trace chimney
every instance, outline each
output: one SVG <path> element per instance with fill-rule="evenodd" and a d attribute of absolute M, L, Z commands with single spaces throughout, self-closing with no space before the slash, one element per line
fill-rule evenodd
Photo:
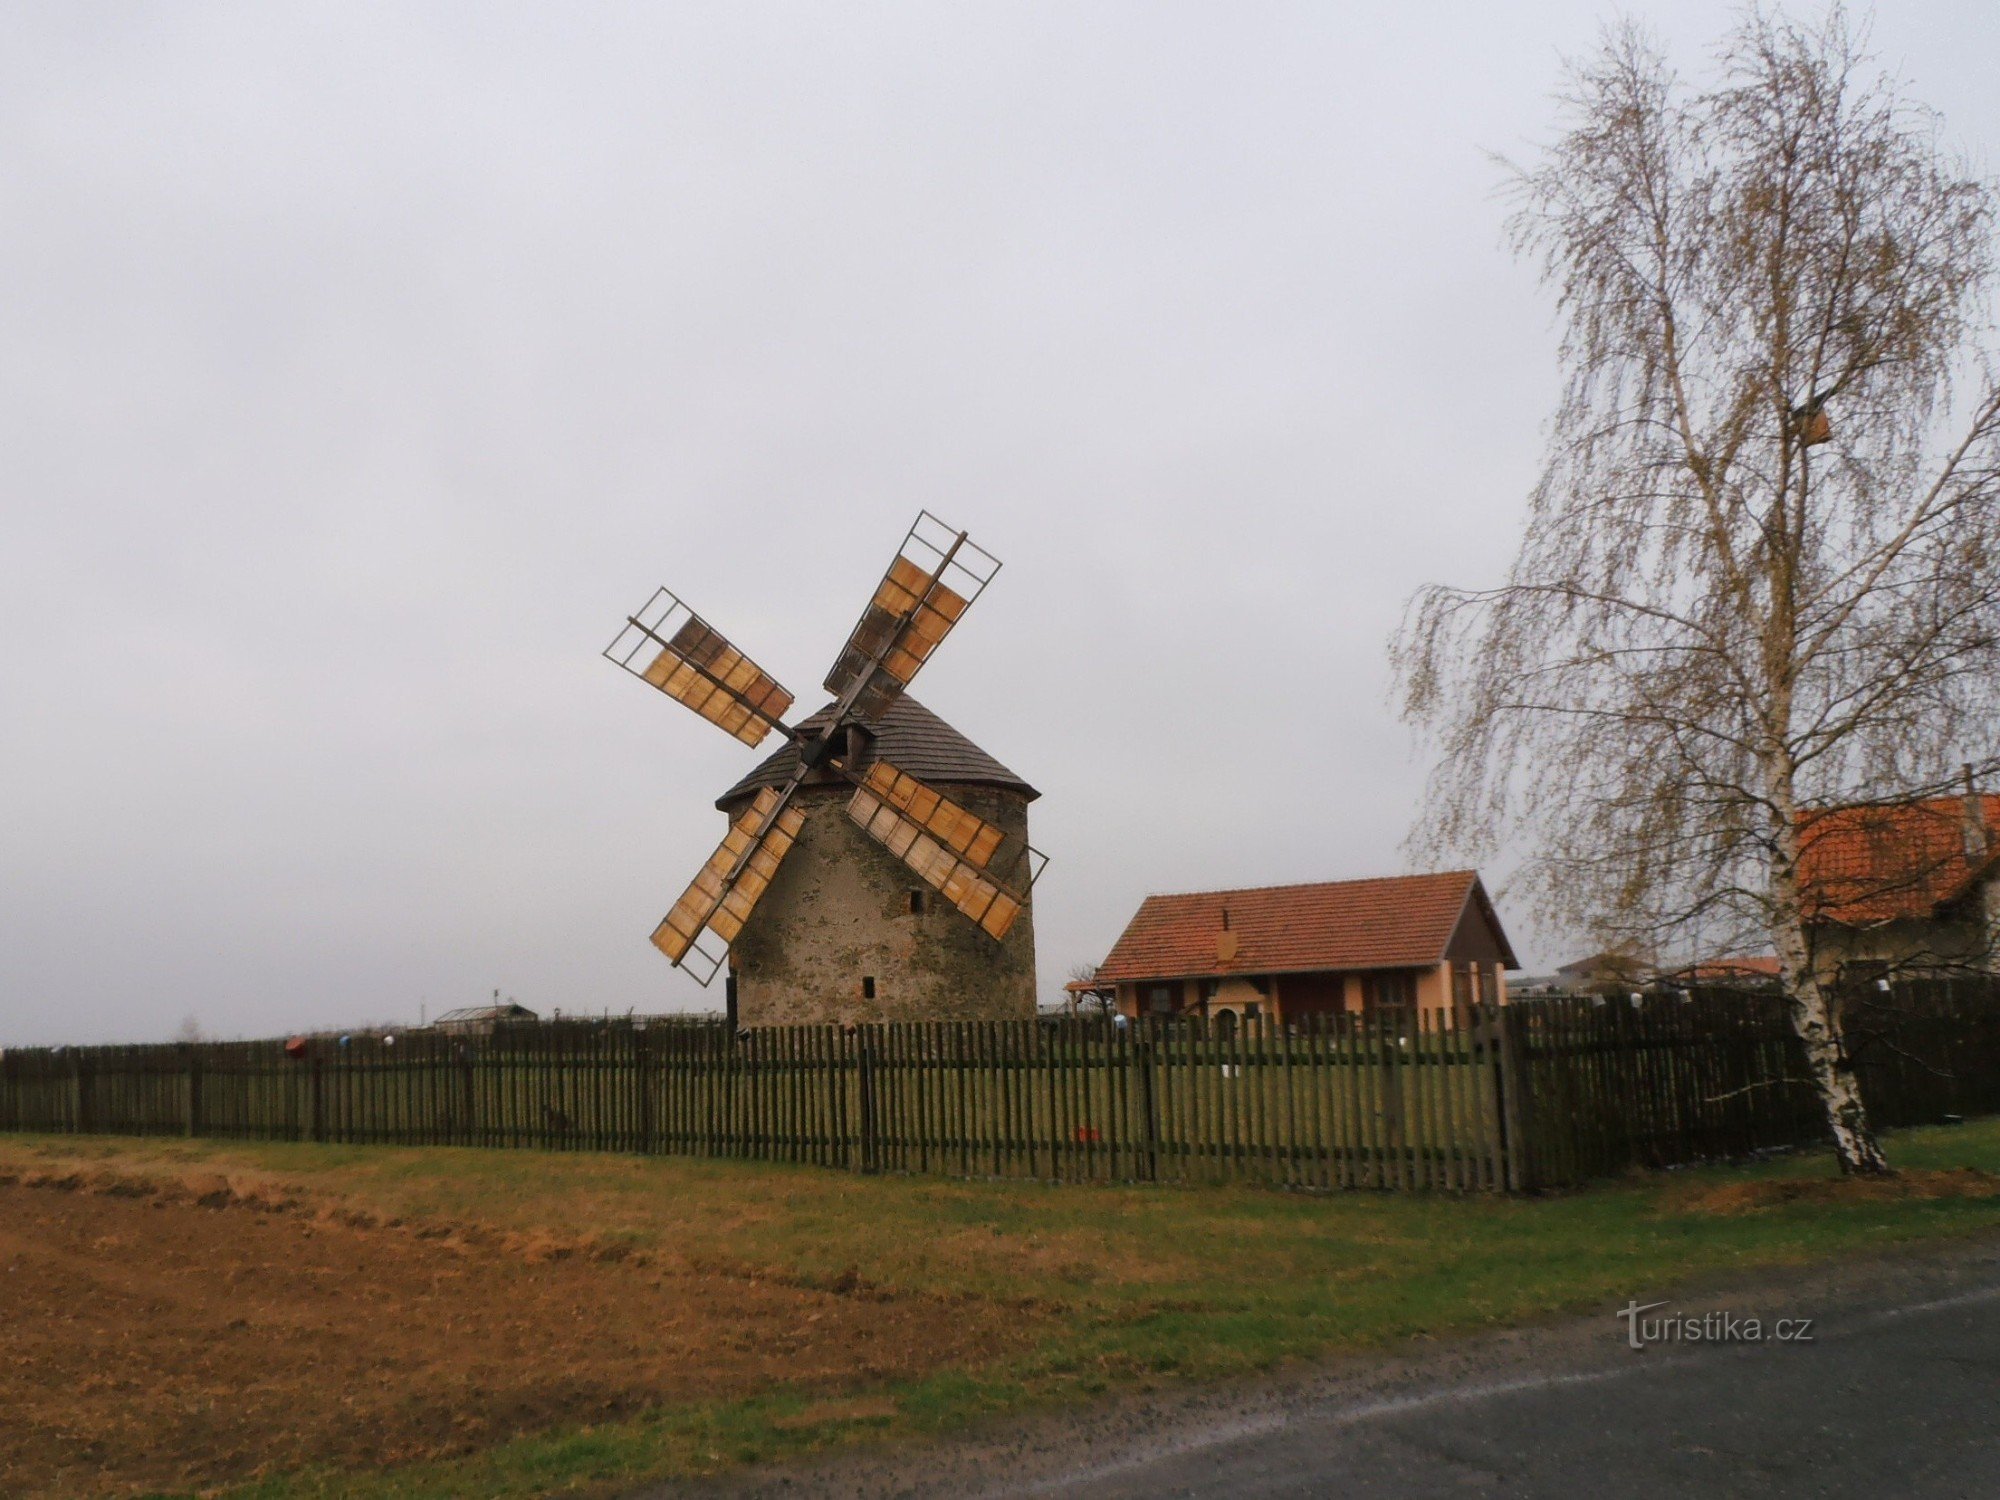
<path fill-rule="evenodd" d="M 1218 935 L 1216 949 L 1218 962 L 1227 964 L 1234 961 L 1240 953 L 1240 938 L 1231 930 L 1228 907 L 1224 906 L 1221 910 L 1221 930 Z"/>
<path fill-rule="evenodd" d="M 1965 856 L 1969 864 L 1983 862 L 1990 849 L 1990 834 L 1985 821 L 1983 801 L 1975 788 L 1972 765 L 1966 762 L 1962 767 L 1964 791 L 1963 840 Z"/>

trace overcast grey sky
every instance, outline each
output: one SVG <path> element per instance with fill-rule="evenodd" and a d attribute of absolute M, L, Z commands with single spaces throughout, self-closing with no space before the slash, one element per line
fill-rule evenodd
<path fill-rule="evenodd" d="M 1033 831 L 1054 862 L 1036 897 L 1044 993 L 1105 950 L 1146 892 L 1399 872 L 1422 778 L 1410 737 L 1388 708 L 1384 640 L 1418 583 L 1495 580 L 1509 557 L 1555 391 L 1549 302 L 1503 248 L 1494 151 L 1523 157 L 1550 134 L 1559 55 L 1585 49 L 1611 9 L 1598 3 L 1380 5 L 142 6 L 9 2 L 0 23 L 0 1044 L 166 1038 L 191 1014 L 222 1036 L 417 1016 L 504 990 L 537 1008 L 658 1010 L 720 1003 L 667 966 L 645 937 L 722 831 L 711 799 L 752 762 L 749 753 L 598 658 L 621 617 L 665 581 L 807 700 L 908 521 L 927 505 L 1006 561 L 996 584 L 919 680 L 917 696 L 1043 790 Z M 1985 161 L 2000 138 L 1993 6 L 1910 2 L 1876 14 L 1875 48 Z M 1693 66 L 1728 23 L 1722 4 L 1638 6 Z M 1565 956 L 1500 899 L 1531 966 Z"/>

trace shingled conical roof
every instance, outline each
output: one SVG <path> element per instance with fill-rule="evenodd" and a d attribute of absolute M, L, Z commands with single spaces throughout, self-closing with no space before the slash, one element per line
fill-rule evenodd
<path fill-rule="evenodd" d="M 871 727 L 871 738 L 861 757 L 860 770 L 882 758 L 927 784 L 973 784 L 1011 789 L 1031 801 L 1039 796 L 1038 791 L 905 693 Z M 764 787 L 782 787 L 799 766 L 799 748 L 790 741 L 717 799 L 717 807 L 726 809 Z M 823 727 L 834 707 L 831 703 L 800 723 L 800 728 L 810 730 Z"/>

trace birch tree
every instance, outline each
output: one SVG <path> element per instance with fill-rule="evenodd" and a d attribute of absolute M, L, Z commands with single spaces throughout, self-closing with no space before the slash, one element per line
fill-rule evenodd
<path fill-rule="evenodd" d="M 1392 647 L 1403 709 L 1438 752 L 1420 847 L 1488 854 L 1505 841 L 1532 851 L 1521 877 L 1544 915 L 1656 950 L 1756 941 L 1775 947 L 1794 1024 L 1846 1172 L 1887 1171 L 1858 1093 L 1830 978 L 1816 961 L 1800 869 L 1802 816 L 1818 806 L 1949 792 L 1964 761 L 1991 776 L 2000 694 L 2000 418 L 1985 303 L 1990 273 L 1993 190 L 1942 144 L 1939 120 L 1871 65 L 1841 11 L 1812 26 L 1753 10 L 1724 43 L 1707 86 L 1691 86 L 1638 28 L 1612 30 L 1595 55 L 1571 66 L 1558 138 L 1536 165 L 1512 171 L 1514 247 L 1536 263 L 1557 304 L 1565 381 L 1516 560 L 1499 588 L 1428 587 L 1415 597 Z"/>

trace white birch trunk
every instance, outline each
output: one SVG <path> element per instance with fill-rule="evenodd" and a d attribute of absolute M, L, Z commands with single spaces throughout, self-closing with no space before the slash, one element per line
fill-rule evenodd
<path fill-rule="evenodd" d="M 1783 820 L 1777 836 L 1778 854 L 1771 871 L 1772 929 L 1781 964 L 1789 1019 L 1802 1044 L 1809 1073 L 1821 1101 L 1842 1171 L 1852 1175 L 1885 1175 L 1892 1172 L 1870 1125 L 1850 1060 L 1840 1020 L 1807 940 L 1797 870 L 1799 848 L 1796 807 L 1787 776 L 1781 778 L 1776 798 Z"/>

